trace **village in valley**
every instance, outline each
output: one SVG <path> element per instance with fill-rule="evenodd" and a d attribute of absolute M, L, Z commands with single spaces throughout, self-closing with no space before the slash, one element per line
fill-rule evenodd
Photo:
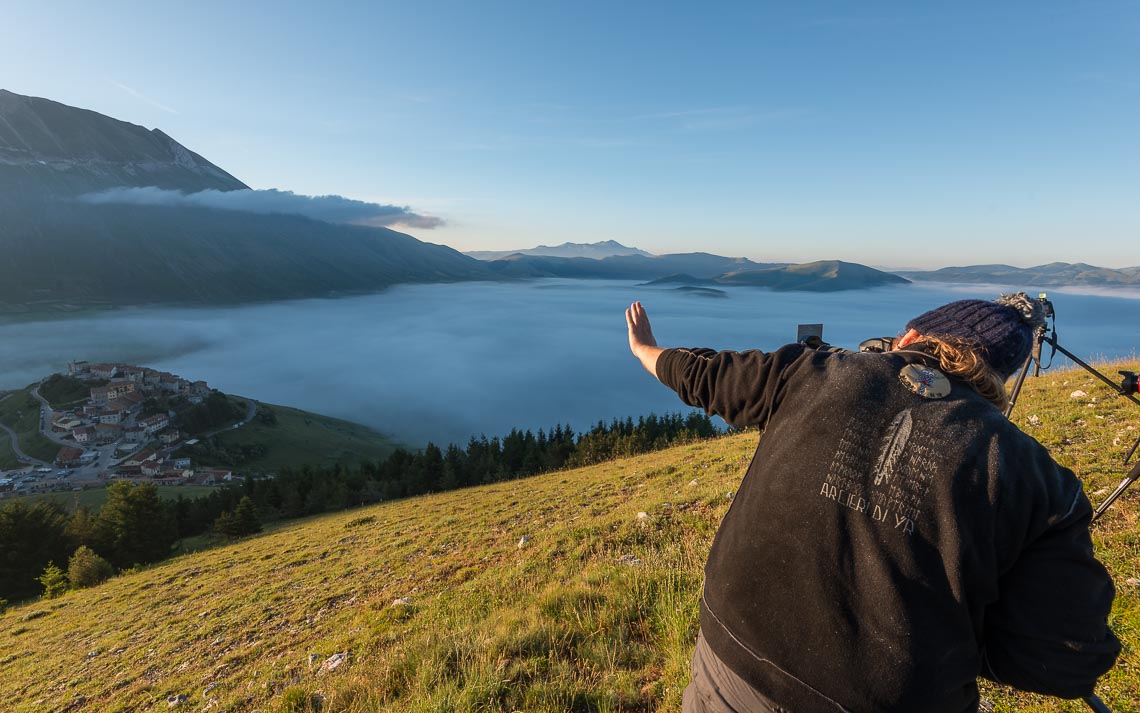
<path fill-rule="evenodd" d="M 0 495 L 103 486 L 108 480 L 123 479 L 150 482 L 159 485 L 217 485 L 237 478 L 232 470 L 196 467 L 191 458 L 178 452 L 216 431 L 241 427 L 251 416 L 205 433 L 186 433 L 183 414 L 211 398 L 226 398 L 203 381 L 191 381 L 167 372 L 129 364 L 70 362 L 67 375 L 54 375 L 42 381 L 31 392 L 41 404 L 40 433 L 59 447 L 53 463 L 39 462 L 14 472 L 0 473 Z M 66 380 L 73 391 L 86 389 L 86 396 L 54 410 L 41 393 L 48 379 Z"/>

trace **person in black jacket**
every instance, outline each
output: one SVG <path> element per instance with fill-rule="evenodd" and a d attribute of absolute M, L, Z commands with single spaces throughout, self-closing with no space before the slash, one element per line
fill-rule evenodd
<path fill-rule="evenodd" d="M 792 344 L 770 353 L 659 348 L 640 302 L 626 312 L 630 349 L 647 369 L 686 403 L 720 416 L 731 426 L 758 425 L 764 430 L 755 455 L 713 542 L 706 568 L 692 680 L 684 695 L 684 711 L 816 711 L 960 713 L 979 709 L 978 676 L 1018 688 L 1070 699 L 1091 694 L 1096 679 L 1112 666 L 1121 647 L 1106 623 L 1115 592 L 1109 575 L 1094 555 L 1088 528 L 1092 509 L 1075 474 L 1055 463 L 1046 449 L 1003 417 L 1004 383 L 1028 356 L 1032 341 L 1033 302 L 1020 293 L 997 301 L 965 300 L 933 309 L 908 323 L 906 333 L 887 353 L 835 353 Z"/>

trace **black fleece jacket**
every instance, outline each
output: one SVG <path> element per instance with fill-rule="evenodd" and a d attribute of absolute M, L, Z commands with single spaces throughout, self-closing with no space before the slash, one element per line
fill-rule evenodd
<path fill-rule="evenodd" d="M 827 711 L 959 713 L 978 709 L 978 675 L 1025 690 L 1069 698 L 1090 694 L 1097 678 L 1111 667 L 1121 647 L 1106 623 L 1114 595 L 1111 579 L 1095 557 L 1088 531 L 1091 509 L 1078 479 L 969 386 L 954 379 L 938 380 L 937 362 L 919 349 L 880 354 L 819 352 L 791 344 L 772 353 L 671 349 L 660 354 L 656 375 L 688 404 L 719 415 L 732 426 L 760 425 L 764 430 L 757 451 L 711 547 L 701 608 L 701 627 L 713 651 L 734 671 L 783 708 L 799 712 Z M 929 376 L 942 388 L 922 388 Z"/>

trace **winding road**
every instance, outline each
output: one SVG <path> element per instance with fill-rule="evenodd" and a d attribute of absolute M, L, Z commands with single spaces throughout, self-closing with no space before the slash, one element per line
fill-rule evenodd
<path fill-rule="evenodd" d="M 256 414 L 258 403 L 253 399 L 232 394 L 229 394 L 231 397 L 244 400 L 247 406 L 246 414 L 242 420 L 234 424 L 202 434 L 197 438 L 208 438 L 220 433 L 236 429 L 250 422 Z"/>
<path fill-rule="evenodd" d="M 20 450 L 18 434 L 8 426 L 0 423 L 0 427 L 9 437 L 12 448 L 17 457 L 23 461 L 42 466 L 50 466 L 50 464 L 32 457 Z M 0 397 L 0 402 L 7 398 L 12 394 L 8 393 Z"/>

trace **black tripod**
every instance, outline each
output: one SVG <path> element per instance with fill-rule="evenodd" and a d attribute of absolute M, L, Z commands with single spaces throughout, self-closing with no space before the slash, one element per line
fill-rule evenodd
<path fill-rule="evenodd" d="M 1045 309 L 1045 316 L 1053 321 L 1051 331 L 1044 322 L 1035 330 L 1032 350 L 1018 375 L 1011 393 L 1005 416 L 1010 417 L 1029 370 L 1033 368 L 1035 377 L 1040 375 L 1042 350 L 1044 343 L 1052 347 L 1047 368 L 1052 365 L 1052 359 L 1058 351 L 1111 387 L 1117 393 L 1140 406 L 1140 400 L 1134 395 L 1138 392 L 1137 376 L 1135 372 L 1119 371 L 1124 379 L 1118 384 L 1058 344 L 1053 306 L 1042 294 L 1039 300 Z M 1140 475 L 1140 461 L 1138 461 L 1116 488 L 1094 511 L 1092 518 L 1093 524 L 1107 510 Z M 1094 694 L 1082 699 L 1095 713 L 1112 713 L 1105 703 Z M 1140 446 L 1140 436 L 1124 456 L 1123 466 L 1127 466 L 1129 461 Z"/>
<path fill-rule="evenodd" d="M 1118 394 L 1140 406 L 1140 401 L 1137 397 L 1137 376 L 1136 372 L 1119 371 L 1123 378 L 1119 383 L 1111 379 L 1061 346 L 1058 342 L 1052 304 L 1042 296 L 1040 300 L 1046 306 L 1046 315 L 1054 320 L 1051 333 L 1047 335 L 1048 327 L 1043 324 L 1036 329 L 1031 353 L 1018 375 L 1011 393 L 1009 405 L 1005 413 L 1006 418 L 1010 417 L 1026 377 L 1031 367 L 1034 369 L 1034 377 L 1039 376 L 1042 369 L 1041 360 L 1043 344 L 1048 344 L 1053 348 L 1048 362 L 1051 367 L 1053 356 L 1059 352 L 1112 388 Z M 1091 521 L 1095 522 L 1130 485 L 1140 477 L 1140 462 L 1138 462 L 1109 496 L 1095 510 Z M 1140 445 L 1139 436 L 1122 459 L 1126 467 Z"/>

